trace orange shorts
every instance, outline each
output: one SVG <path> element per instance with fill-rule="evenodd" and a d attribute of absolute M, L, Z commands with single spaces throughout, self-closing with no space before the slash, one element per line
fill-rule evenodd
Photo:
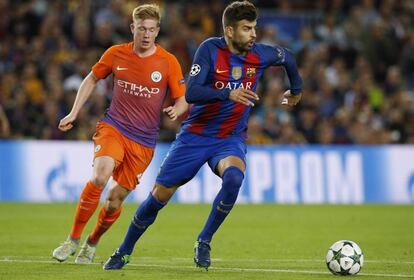
<path fill-rule="evenodd" d="M 154 153 L 154 149 L 147 147 L 132 140 L 126 137 L 119 131 L 116 128 L 105 122 L 99 122 L 96 126 L 96 131 L 93 137 L 94 145 L 94 158 L 102 156 L 108 156 L 114 159 L 115 163 L 115 167 L 111 177 L 120 185 L 131 191 L 134 190 L 139 181 L 140 178 L 150 163 Z"/>

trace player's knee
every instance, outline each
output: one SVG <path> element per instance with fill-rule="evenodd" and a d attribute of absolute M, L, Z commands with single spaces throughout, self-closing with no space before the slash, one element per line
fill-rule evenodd
<path fill-rule="evenodd" d="M 100 188 L 104 188 L 109 178 L 107 175 L 103 174 L 94 174 L 91 180 L 94 185 Z"/>
<path fill-rule="evenodd" d="M 103 203 L 105 208 L 108 215 L 111 215 L 117 212 L 120 213 L 120 211 L 122 207 L 123 202 L 127 196 L 129 192 L 128 190 L 124 188 L 119 185 L 116 185 L 111 187 L 105 199 L 104 203 Z"/>
<path fill-rule="evenodd" d="M 158 184 L 157 183 L 152 191 L 152 196 L 157 200 L 163 203 L 167 203 L 173 195 L 177 189 L 176 187 L 167 188 Z"/>
<path fill-rule="evenodd" d="M 232 166 L 225 170 L 222 177 L 223 181 L 223 189 L 224 187 L 227 191 L 234 192 L 238 192 L 242 184 L 244 178 L 244 174 L 239 168 Z"/>
<path fill-rule="evenodd" d="M 107 213 L 111 214 L 114 213 L 120 209 L 122 205 L 122 200 L 114 198 L 113 199 L 110 195 L 108 198 L 107 196 L 105 203 L 105 207 L 107 211 Z"/>

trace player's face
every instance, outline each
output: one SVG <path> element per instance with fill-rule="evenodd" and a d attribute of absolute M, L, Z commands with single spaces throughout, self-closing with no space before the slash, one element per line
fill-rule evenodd
<path fill-rule="evenodd" d="M 254 21 L 240 20 L 242 21 L 237 22 L 236 27 L 231 29 L 233 29 L 231 41 L 232 41 L 233 47 L 241 53 L 245 53 L 249 51 L 252 47 L 256 39 L 256 27 L 257 23 L 258 22 Z"/>
<path fill-rule="evenodd" d="M 157 25 L 158 21 L 151 19 L 146 19 L 144 20 L 138 19 L 131 24 L 131 31 L 133 35 L 134 39 L 134 43 L 141 51 L 145 51 L 150 49 L 154 46 L 156 37 L 157 37 L 160 29 Z"/>

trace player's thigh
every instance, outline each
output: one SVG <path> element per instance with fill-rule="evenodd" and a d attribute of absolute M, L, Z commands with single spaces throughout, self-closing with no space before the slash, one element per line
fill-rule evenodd
<path fill-rule="evenodd" d="M 122 162 L 124 155 L 124 147 L 122 141 L 122 136 L 118 130 L 111 126 L 103 122 L 98 122 L 96 127 L 96 131 L 93 137 L 94 145 L 94 151 L 93 172 L 92 181 L 97 185 L 103 187 L 105 186 L 114 169 Z"/>
<path fill-rule="evenodd" d="M 121 186 L 129 190 L 129 191 L 134 190 L 140 179 L 143 174 L 149 165 L 153 157 L 154 153 L 154 149 L 143 145 L 133 141 L 125 137 L 125 147 L 126 145 L 124 158 L 121 164 L 114 170 L 113 175 L 114 180 L 118 182 Z"/>
<path fill-rule="evenodd" d="M 105 187 L 105 186 L 113 171 L 115 166 L 115 162 L 112 157 L 106 156 L 95 157 L 93 164 L 93 171 L 92 180 L 94 184 L 101 187 Z"/>
<path fill-rule="evenodd" d="M 114 167 L 118 166 L 122 161 L 124 157 L 124 150 L 123 137 L 121 133 L 115 128 L 108 124 L 104 122 L 100 121 L 96 126 L 96 131 L 92 138 L 94 143 L 94 159 L 102 157 L 109 157 L 113 159 L 114 163 Z"/>
<path fill-rule="evenodd" d="M 156 183 L 167 188 L 181 186 L 193 178 L 208 158 L 209 150 L 204 146 L 202 144 L 198 145 L 194 143 L 190 145 L 178 139 L 174 141 L 169 150 L 161 165 L 159 173 L 156 179 Z"/>
<path fill-rule="evenodd" d="M 244 172 L 246 167 L 246 159 L 247 147 L 243 139 L 235 138 L 229 138 L 223 140 L 215 149 L 214 153 L 212 155 L 209 159 L 208 163 L 212 171 L 221 177 L 225 169 L 231 166 L 235 166 Z"/>

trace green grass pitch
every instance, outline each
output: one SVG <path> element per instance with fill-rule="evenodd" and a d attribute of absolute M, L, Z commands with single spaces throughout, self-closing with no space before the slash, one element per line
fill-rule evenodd
<path fill-rule="evenodd" d="M 193 247 L 196 236 L 201 229 L 210 209 L 210 205 L 189 205 L 171 204 L 161 211 L 155 223 L 146 233 L 137 245 L 130 263 L 121 271 L 103 271 L 102 265 L 122 240 L 136 207 L 136 204 L 127 204 L 119 220 L 102 238 L 98 247 L 94 265 L 74 265 L 74 257 L 63 263 L 58 263 L 51 258 L 51 251 L 65 239 L 71 225 L 75 204 L 28 204 L 0 203 L 0 279 L 135 279 L 224 279 L 336 279 L 342 276 L 334 276 L 327 270 L 324 259 L 329 246 L 338 240 L 349 239 L 358 243 L 364 252 L 366 261 L 360 273 L 352 278 L 361 279 L 414 279 L 414 205 L 363 205 L 359 206 L 345 205 L 237 205 L 213 239 L 212 246 L 212 267 L 207 271 L 197 269 L 193 263 Z M 96 214 L 85 230 L 83 238 L 89 233 L 96 220 Z"/>

